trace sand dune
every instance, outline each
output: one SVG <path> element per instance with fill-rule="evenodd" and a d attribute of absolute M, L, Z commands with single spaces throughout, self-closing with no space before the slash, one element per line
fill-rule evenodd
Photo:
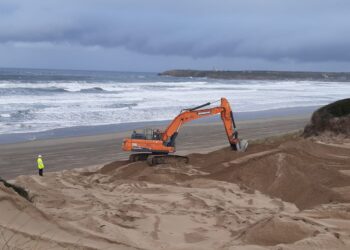
<path fill-rule="evenodd" d="M 252 144 L 247 153 L 234 153 L 228 147 L 206 154 L 190 154 L 190 164 L 160 165 L 152 168 L 143 162 L 129 163 L 125 161 L 115 162 L 104 166 L 49 173 L 43 178 L 36 176 L 20 176 L 16 178 L 15 183 L 27 189 L 33 202 L 31 203 L 0 184 L 0 225 L 1 231 L 0 244 L 6 248 L 33 249 L 230 249 L 350 249 L 350 175 L 345 172 L 350 170 L 350 155 L 349 142 L 334 145 L 300 138 L 295 136 L 286 136 L 281 138 L 262 141 Z"/>

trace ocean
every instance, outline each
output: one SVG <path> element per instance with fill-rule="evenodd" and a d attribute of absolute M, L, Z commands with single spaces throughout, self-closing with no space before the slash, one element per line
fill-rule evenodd
<path fill-rule="evenodd" d="M 248 80 L 223 80 L 200 78 L 178 78 L 163 76 L 159 76 L 155 73 L 141 73 L 94 71 L 53 70 L 21 69 L 0 69 L 0 134 L 10 134 L 46 131 L 54 129 L 81 126 L 91 126 L 137 122 L 169 120 L 178 114 L 181 109 L 192 107 L 208 102 L 213 102 L 225 96 L 230 102 L 234 113 L 318 106 L 326 104 L 339 99 L 350 97 L 350 82 L 284 81 Z"/>

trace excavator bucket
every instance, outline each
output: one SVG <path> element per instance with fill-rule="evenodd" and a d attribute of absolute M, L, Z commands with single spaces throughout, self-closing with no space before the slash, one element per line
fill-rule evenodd
<path fill-rule="evenodd" d="M 249 143 L 248 142 L 247 140 L 240 140 L 236 145 L 236 150 L 239 152 L 245 152 L 247 148 Z"/>

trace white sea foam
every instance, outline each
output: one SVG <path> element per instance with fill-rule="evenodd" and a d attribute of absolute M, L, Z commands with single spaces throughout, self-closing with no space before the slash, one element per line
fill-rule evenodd
<path fill-rule="evenodd" d="M 12 116 L 10 114 L 6 113 L 2 114 L 0 114 L 0 117 L 6 118 L 10 118 Z"/>
<path fill-rule="evenodd" d="M 230 81 L 208 80 L 189 81 L 145 81 L 141 82 L 105 81 L 58 81 L 36 82 L 0 81 L 0 134 L 11 133 L 41 131 L 55 128 L 86 125 L 95 125 L 170 119 L 174 117 L 181 109 L 196 106 L 206 102 L 218 100 L 222 97 L 226 97 L 231 102 L 234 112 L 257 111 L 293 107 L 302 107 L 327 104 L 338 99 L 349 97 L 350 93 L 350 83 L 336 83 L 304 81 Z"/>

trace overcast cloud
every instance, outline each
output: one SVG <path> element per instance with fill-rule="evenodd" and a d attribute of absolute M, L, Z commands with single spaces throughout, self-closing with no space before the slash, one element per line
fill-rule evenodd
<path fill-rule="evenodd" d="M 39 67 L 136 70 L 156 71 L 171 68 L 207 68 L 216 67 L 228 69 L 268 69 L 349 71 L 350 61 L 350 1 L 346 0 L 213 0 L 184 1 L 148 0 L 94 0 L 0 0 L 0 67 Z"/>

